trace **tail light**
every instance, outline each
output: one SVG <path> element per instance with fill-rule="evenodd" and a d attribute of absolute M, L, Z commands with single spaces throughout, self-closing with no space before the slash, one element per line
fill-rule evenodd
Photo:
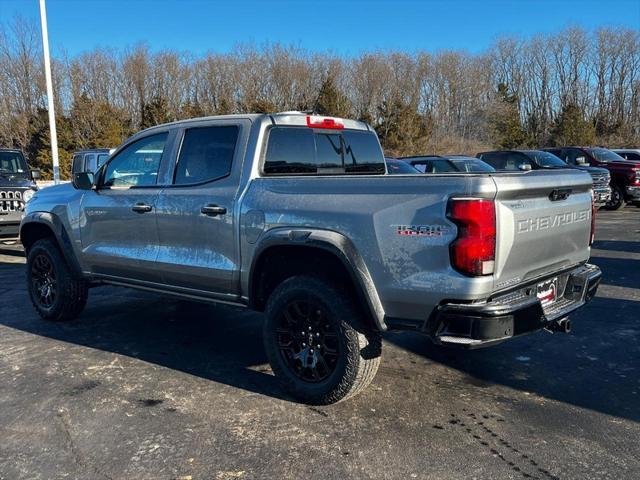
<path fill-rule="evenodd" d="M 328 117 L 316 116 L 307 116 L 306 119 L 308 127 L 312 128 L 327 129 L 336 130 L 340 130 L 344 129 L 344 123 L 339 119 L 332 118 Z"/>
<path fill-rule="evenodd" d="M 596 212 L 597 210 L 595 204 L 595 200 L 592 195 L 592 207 L 591 224 L 590 237 L 589 246 L 590 246 L 594 243 L 595 237 L 595 224 Z"/>
<path fill-rule="evenodd" d="M 448 216 L 458 227 L 458 235 L 455 241 L 450 246 L 451 263 L 454 268 L 464 274 L 472 276 L 490 275 L 494 272 L 495 260 L 496 224 L 495 206 L 493 200 L 454 198 L 449 201 L 448 208 Z"/>

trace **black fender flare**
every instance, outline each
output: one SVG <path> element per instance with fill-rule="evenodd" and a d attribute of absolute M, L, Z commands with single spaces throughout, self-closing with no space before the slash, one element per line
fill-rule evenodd
<path fill-rule="evenodd" d="M 60 251 L 70 267 L 74 275 L 78 278 L 83 277 L 82 270 L 74 252 L 71 240 L 62 222 L 58 216 L 49 212 L 32 212 L 24 217 L 20 225 L 20 238 L 21 242 L 25 248 L 25 253 L 27 254 L 25 242 L 25 231 L 31 225 L 36 224 L 45 226 L 51 231 Z"/>
<path fill-rule="evenodd" d="M 255 270 L 259 260 L 264 252 L 268 249 L 275 246 L 303 246 L 321 249 L 330 253 L 339 259 L 349 274 L 357 292 L 359 298 L 372 318 L 374 326 L 381 331 L 386 331 L 385 314 L 383 307 L 373 280 L 365 263 L 352 241 L 342 234 L 334 231 L 310 228 L 292 228 L 284 227 L 271 230 L 262 235 L 255 250 L 251 264 L 248 281 L 249 293 L 249 306 L 254 307 L 255 296 L 253 292 L 255 285 Z"/>

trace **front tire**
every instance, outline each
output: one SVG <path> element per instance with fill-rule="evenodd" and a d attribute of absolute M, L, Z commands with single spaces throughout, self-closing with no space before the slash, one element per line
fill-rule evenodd
<path fill-rule="evenodd" d="M 56 245 L 50 239 L 41 239 L 34 243 L 28 254 L 27 261 L 27 289 L 32 303 L 37 312 L 43 319 L 51 321 L 66 321 L 75 319 L 85 307 L 88 295 L 88 286 L 85 280 L 74 278 L 71 270 Z"/>
<path fill-rule="evenodd" d="M 611 200 L 605 204 L 604 208 L 611 211 L 620 209 L 624 204 L 624 192 L 621 186 L 616 185 L 612 185 Z"/>
<path fill-rule="evenodd" d="M 381 348 L 380 334 L 364 327 L 362 315 L 348 296 L 323 279 L 307 276 L 295 276 L 284 281 L 272 293 L 266 305 L 264 328 L 264 341 L 266 352 L 275 375 L 285 390 L 306 403 L 320 405 L 332 404 L 355 395 L 368 386 L 375 376 L 380 362 Z"/>

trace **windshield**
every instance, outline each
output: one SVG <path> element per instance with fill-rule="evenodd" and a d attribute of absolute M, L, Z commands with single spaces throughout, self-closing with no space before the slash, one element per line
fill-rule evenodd
<path fill-rule="evenodd" d="M 480 160 L 471 158 L 467 159 L 451 158 L 450 161 L 456 168 L 458 171 L 465 172 L 495 172 L 494 168 L 488 164 Z"/>
<path fill-rule="evenodd" d="M 569 166 L 566 163 L 558 157 L 549 152 L 539 151 L 533 151 L 531 152 L 527 152 L 527 154 L 530 158 L 534 160 L 536 164 L 543 168 L 565 168 Z"/>
<path fill-rule="evenodd" d="M 28 167 L 24 158 L 21 152 L 7 151 L 2 151 L 0 154 L 0 174 L 16 176 L 22 176 L 26 177 L 28 174 Z"/>
<path fill-rule="evenodd" d="M 589 152 L 596 160 L 604 162 L 613 161 L 624 161 L 625 159 L 619 155 L 614 152 L 607 149 L 601 148 L 593 148 L 588 150 Z"/>
<path fill-rule="evenodd" d="M 389 174 L 415 174 L 422 173 L 409 164 L 405 162 L 400 160 L 386 159 L 387 169 Z"/>

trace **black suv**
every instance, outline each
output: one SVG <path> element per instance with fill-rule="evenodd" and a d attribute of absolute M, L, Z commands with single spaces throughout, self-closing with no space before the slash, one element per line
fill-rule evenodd
<path fill-rule="evenodd" d="M 39 178 L 39 170 L 30 170 L 23 154 L 20 150 L 10 149 L 0 149 L 0 239 L 14 238 L 18 237 L 20 223 L 25 205 L 38 189 L 34 179 Z"/>
<path fill-rule="evenodd" d="M 534 150 L 510 150 L 508 151 L 496 151 L 480 153 L 476 156 L 491 165 L 497 170 L 504 171 L 548 169 L 563 168 L 570 168 L 582 170 L 587 172 L 592 176 L 594 201 L 597 206 L 604 206 L 611 198 L 610 175 L 607 169 L 576 163 L 571 164 L 564 161 L 553 153 L 548 151 Z"/>

